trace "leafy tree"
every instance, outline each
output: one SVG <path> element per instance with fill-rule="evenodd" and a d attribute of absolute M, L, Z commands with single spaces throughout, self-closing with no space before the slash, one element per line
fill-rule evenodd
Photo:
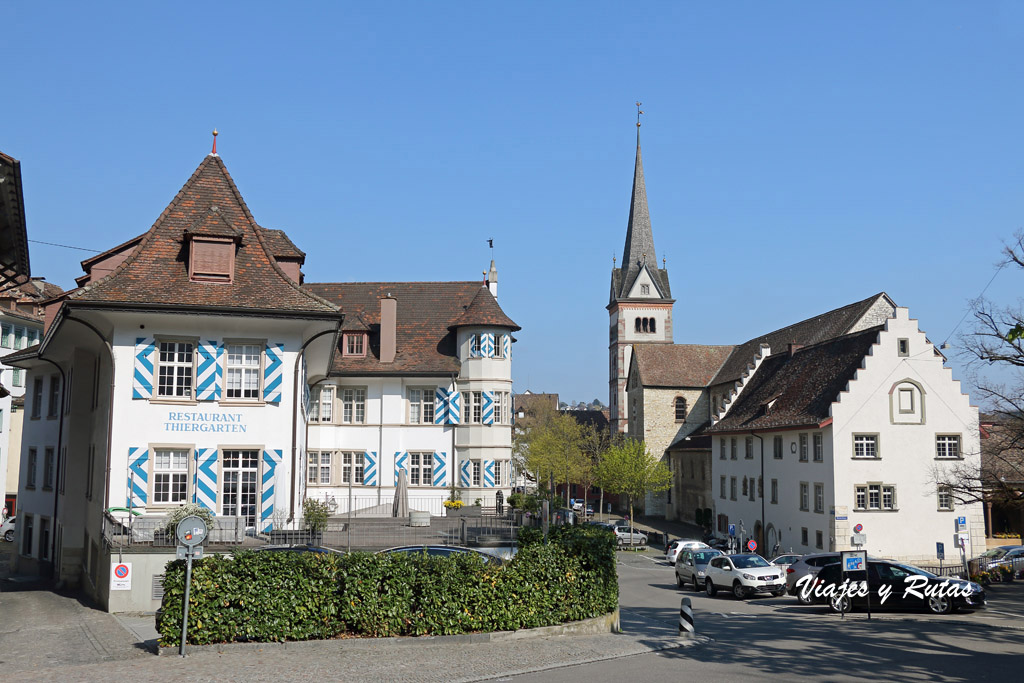
<path fill-rule="evenodd" d="M 626 439 L 610 446 L 604 454 L 598 466 L 598 478 L 603 488 L 613 493 L 624 494 L 629 497 L 629 504 L 631 531 L 634 517 L 633 510 L 633 500 L 644 496 L 648 493 L 667 490 L 671 485 L 671 470 L 662 462 L 654 458 L 648 451 L 644 442 L 633 439 Z"/>

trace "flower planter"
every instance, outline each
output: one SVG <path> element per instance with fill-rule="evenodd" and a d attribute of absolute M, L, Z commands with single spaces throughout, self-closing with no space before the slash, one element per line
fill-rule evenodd
<path fill-rule="evenodd" d="M 446 508 L 446 515 L 449 517 L 482 517 L 482 506 L 468 505 L 458 509 L 452 508 Z"/>

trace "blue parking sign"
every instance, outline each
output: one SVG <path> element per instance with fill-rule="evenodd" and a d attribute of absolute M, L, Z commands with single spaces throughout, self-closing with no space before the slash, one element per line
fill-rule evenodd
<path fill-rule="evenodd" d="M 730 537 L 735 537 L 736 535 L 736 528 L 735 524 L 729 524 L 728 527 L 728 533 Z"/>
<path fill-rule="evenodd" d="M 863 558 L 859 557 L 846 557 L 845 571 L 849 572 L 852 571 L 859 571 L 864 569 L 863 564 Z"/>

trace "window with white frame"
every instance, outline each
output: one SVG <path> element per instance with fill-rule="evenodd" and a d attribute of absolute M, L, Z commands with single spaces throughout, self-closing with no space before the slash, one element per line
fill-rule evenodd
<path fill-rule="evenodd" d="M 365 356 L 365 335 L 361 333 L 356 333 L 352 334 L 344 334 L 345 341 L 344 346 L 344 356 L 354 356 L 358 357 Z"/>
<path fill-rule="evenodd" d="M 855 486 L 855 501 L 856 509 L 863 510 L 894 510 L 896 502 L 894 485 L 874 483 L 875 484 L 863 484 Z"/>
<path fill-rule="evenodd" d="M 735 460 L 737 459 L 737 437 L 731 437 L 730 442 L 730 459 Z"/>
<path fill-rule="evenodd" d="M 341 392 L 342 414 L 342 422 L 348 424 L 361 424 L 365 423 L 366 402 L 366 388 L 342 387 Z"/>
<path fill-rule="evenodd" d="M 737 500 L 737 477 L 730 477 L 730 499 L 734 501 Z"/>
<path fill-rule="evenodd" d="M 508 401 L 508 396 L 506 392 L 494 392 L 493 396 L 494 424 L 505 424 L 507 421 L 505 415 L 506 411 L 505 407 Z"/>
<path fill-rule="evenodd" d="M 13 328 L 10 324 L 4 323 L 0 326 L 1 331 L 0 334 L 0 347 L 8 349 L 13 348 Z"/>
<path fill-rule="evenodd" d="M 434 402 L 436 387 L 419 387 L 408 389 L 409 403 L 409 422 L 412 424 L 433 424 L 434 418 Z"/>
<path fill-rule="evenodd" d="M 34 489 L 36 487 L 37 469 L 37 449 L 33 447 L 29 449 L 27 470 L 26 477 L 26 488 Z"/>
<path fill-rule="evenodd" d="M 753 451 L 753 436 L 747 436 L 744 443 L 745 449 L 745 459 L 753 459 L 754 456 Z"/>
<path fill-rule="evenodd" d="M 481 462 L 477 460 L 472 461 L 472 487 L 481 487 Z"/>
<path fill-rule="evenodd" d="M 505 335 L 495 334 L 495 343 L 493 353 L 493 358 L 499 359 L 504 358 L 504 350 L 503 343 Z"/>
<path fill-rule="evenodd" d="M 329 451 L 312 451 L 307 454 L 307 483 L 312 486 L 326 486 L 331 484 L 331 473 L 333 454 Z"/>
<path fill-rule="evenodd" d="M 823 436 L 820 432 L 813 435 L 813 458 L 814 462 L 823 462 Z"/>
<path fill-rule="evenodd" d="M 915 412 L 914 397 L 915 391 L 911 388 L 900 388 L 898 391 L 898 409 L 901 414 L 911 414 Z"/>
<path fill-rule="evenodd" d="M 471 392 L 462 392 L 463 410 L 463 423 L 470 424 L 477 424 L 481 423 L 482 415 L 482 392 L 476 391 Z"/>
<path fill-rule="evenodd" d="M 720 498 L 725 500 L 726 496 L 726 479 L 727 479 L 725 475 L 720 475 Z"/>
<path fill-rule="evenodd" d="M 350 482 L 354 485 L 362 485 L 364 482 L 364 452 L 361 451 L 355 452 L 346 451 L 341 453 L 341 483 L 345 485 L 349 484 Z"/>
<path fill-rule="evenodd" d="M 650 285 L 646 284 L 641 284 L 640 287 L 640 292 L 642 295 L 646 295 L 650 293 Z"/>
<path fill-rule="evenodd" d="M 31 419 L 36 419 L 41 418 L 43 391 L 43 377 L 35 377 L 33 383 L 31 410 Z"/>
<path fill-rule="evenodd" d="M 28 336 L 24 327 L 16 327 L 14 329 L 14 348 L 19 350 L 26 348 L 28 341 Z"/>
<path fill-rule="evenodd" d="M 806 482 L 800 482 L 800 511 L 809 511 L 809 484 Z"/>
<path fill-rule="evenodd" d="M 46 447 L 44 451 L 43 490 L 51 490 L 54 484 L 55 468 L 55 449 L 52 447 Z"/>
<path fill-rule="evenodd" d="M 185 504 L 187 498 L 189 449 L 153 449 L 153 503 L 159 505 Z"/>
<path fill-rule="evenodd" d="M 496 460 L 493 465 L 494 467 L 494 483 L 495 487 L 500 487 L 504 485 L 504 481 L 502 477 L 503 472 L 502 461 L 498 461 Z"/>
<path fill-rule="evenodd" d="M 949 511 L 954 510 L 954 501 L 951 487 L 947 486 L 940 486 L 938 488 L 938 510 Z"/>
<path fill-rule="evenodd" d="M 948 458 L 955 459 L 960 457 L 960 435 L 936 435 L 936 458 Z"/>
<path fill-rule="evenodd" d="M 336 387 L 332 385 L 315 385 L 310 392 L 310 405 L 309 416 L 310 422 L 329 423 L 333 422 L 334 416 L 333 410 Z"/>
<path fill-rule="evenodd" d="M 433 464 L 433 454 L 429 452 L 409 452 L 409 486 L 432 486 Z"/>
<path fill-rule="evenodd" d="M 12 372 L 12 382 L 13 386 L 20 387 L 24 387 L 24 370 L 20 368 L 14 368 Z"/>
<path fill-rule="evenodd" d="M 823 483 L 814 483 L 814 511 L 817 513 L 824 513 L 824 487 Z"/>
<path fill-rule="evenodd" d="M 159 345 L 157 381 L 157 396 L 161 398 L 188 399 L 193 398 L 194 361 L 193 342 L 161 341 Z"/>
<path fill-rule="evenodd" d="M 783 459 L 783 436 L 773 436 L 773 459 Z"/>
<path fill-rule="evenodd" d="M 753 501 L 755 500 L 755 481 L 752 477 L 749 482 L 748 500 Z"/>
<path fill-rule="evenodd" d="M 470 357 L 478 358 L 482 356 L 481 343 L 481 334 L 473 334 L 470 338 Z"/>
<path fill-rule="evenodd" d="M 865 458 L 872 459 L 878 457 L 878 439 L 877 435 L 853 434 L 854 448 L 854 458 Z"/>
<path fill-rule="evenodd" d="M 719 439 L 720 453 L 720 459 L 725 461 L 726 457 L 726 440 L 724 437 Z"/>
<path fill-rule="evenodd" d="M 909 357 L 909 339 L 901 338 L 896 341 L 898 341 L 898 356 L 903 357 Z"/>
<path fill-rule="evenodd" d="M 259 457 L 259 450 L 231 450 L 223 450 L 221 496 L 223 516 L 243 517 L 247 527 L 255 527 L 257 516 Z"/>
<path fill-rule="evenodd" d="M 51 418 L 58 416 L 60 408 L 60 376 L 54 373 L 50 378 L 48 402 L 48 409 L 47 416 Z"/>
<path fill-rule="evenodd" d="M 257 344 L 244 344 L 236 343 L 226 345 L 225 360 L 225 397 L 229 400 L 258 400 L 260 396 L 262 346 Z"/>
<path fill-rule="evenodd" d="M 808 462 L 809 458 L 808 445 L 808 434 L 802 432 L 799 436 L 799 462 Z"/>

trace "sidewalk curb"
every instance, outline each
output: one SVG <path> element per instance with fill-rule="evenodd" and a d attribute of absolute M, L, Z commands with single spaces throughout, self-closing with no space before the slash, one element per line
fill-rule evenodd
<path fill-rule="evenodd" d="M 224 643 L 205 645 L 186 645 L 187 654 L 212 653 L 221 654 L 242 651 L 255 651 L 306 648 L 335 642 L 341 648 L 346 643 L 368 644 L 381 643 L 389 646 L 448 645 L 514 641 L 562 636 L 599 635 L 619 632 L 619 611 L 617 607 L 613 612 L 594 618 L 568 623 L 522 630 L 433 636 L 410 636 L 379 638 L 342 638 L 326 640 L 307 640 L 301 641 Z M 158 656 L 177 655 L 179 647 L 175 646 L 160 646 L 155 650 Z"/>

